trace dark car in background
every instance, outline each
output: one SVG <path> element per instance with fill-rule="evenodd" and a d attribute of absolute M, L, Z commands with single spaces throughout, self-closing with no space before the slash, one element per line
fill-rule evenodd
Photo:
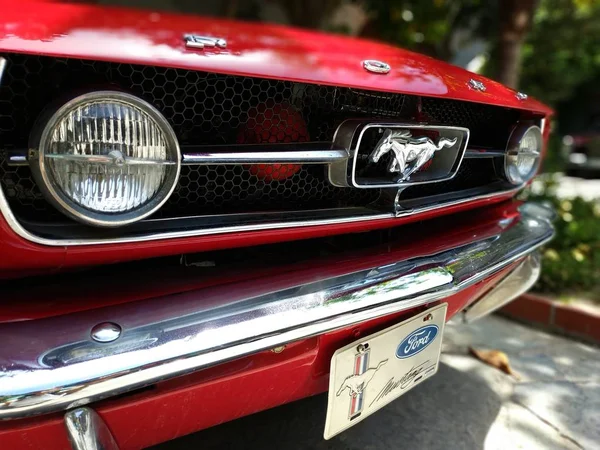
<path fill-rule="evenodd" d="M 571 176 L 592 177 L 600 177 L 600 113 L 591 119 L 585 131 L 568 135 L 563 138 L 563 149 L 567 162 L 566 173 Z"/>

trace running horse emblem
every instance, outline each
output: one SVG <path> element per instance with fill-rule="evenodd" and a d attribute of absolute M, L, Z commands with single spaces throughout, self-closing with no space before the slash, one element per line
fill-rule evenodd
<path fill-rule="evenodd" d="M 363 373 L 350 375 L 351 376 L 346 377 L 338 391 L 337 390 L 336 396 L 340 396 L 346 388 L 349 390 L 349 396 L 355 396 L 362 393 L 373 378 L 378 370 L 389 361 L 387 359 L 382 361 L 375 367 L 370 368 L 366 369 Z"/>
<path fill-rule="evenodd" d="M 457 141 L 456 137 L 452 139 L 440 137 L 437 144 L 427 137 L 413 138 L 410 131 L 406 130 L 395 131 L 388 128 L 378 143 L 375 149 L 371 154 L 369 158 L 371 162 L 377 163 L 381 157 L 391 151 L 394 153 L 394 157 L 390 162 L 387 169 L 389 173 L 399 173 L 400 177 L 398 181 L 404 181 L 408 180 L 410 176 L 424 166 L 428 161 L 432 159 L 435 153 L 445 147 L 451 147 L 455 145 Z"/>

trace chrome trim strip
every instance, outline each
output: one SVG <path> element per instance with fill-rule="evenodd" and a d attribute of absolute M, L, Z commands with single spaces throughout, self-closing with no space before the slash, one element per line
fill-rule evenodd
<path fill-rule="evenodd" d="M 545 118 L 540 119 L 540 123 L 539 126 L 541 130 L 543 135 L 544 135 L 546 126 L 548 122 L 548 118 L 547 117 L 543 117 Z"/>
<path fill-rule="evenodd" d="M 488 293 L 466 310 L 463 316 L 465 322 L 472 322 L 486 316 L 507 304 L 527 291 L 533 286 L 538 279 L 541 273 L 541 265 L 540 256 L 537 252 L 530 255 L 513 271 Z"/>
<path fill-rule="evenodd" d="M 207 287 L 193 291 L 43 319 L 0 324 L 0 342 L 4 346 L 0 356 L 0 419 L 6 419 L 46 413 L 95 401 L 249 354 L 446 298 L 480 281 L 526 256 L 553 237 L 554 229 L 544 215 L 533 215 L 530 209 L 523 209 L 519 218 L 499 219 L 495 225 L 486 225 L 485 230 L 498 230 L 492 235 L 474 232 L 472 242 L 434 254 L 415 255 L 407 260 L 402 248 L 355 258 L 343 257 L 344 265 L 336 264 L 336 259 L 320 263 L 332 268 L 328 275 L 317 262 L 276 275 L 252 277 L 248 280 Z M 117 322 L 123 331 L 115 342 L 100 344 L 91 340 L 90 331 L 95 324 L 107 321 Z"/>
<path fill-rule="evenodd" d="M 7 164 L 12 167 L 17 166 L 29 166 L 27 158 L 26 153 L 18 154 L 20 153 L 12 153 L 11 155 L 11 151 L 9 151 Z"/>
<path fill-rule="evenodd" d="M 73 450 L 119 450 L 118 446 L 105 422 L 102 419 L 95 411 L 87 407 L 81 407 L 66 413 L 64 417 L 68 435 Z"/>
<path fill-rule="evenodd" d="M 491 199 L 504 195 L 512 194 L 513 195 L 517 193 L 523 187 L 516 187 L 518 188 L 495 192 L 491 194 L 487 194 L 456 200 L 435 205 L 426 206 L 410 210 L 402 210 L 396 213 L 394 217 L 404 217 L 416 214 L 419 214 L 436 210 L 448 207 L 451 207 L 460 205 L 475 201 Z"/>
<path fill-rule="evenodd" d="M 44 158 L 56 159 L 79 162 L 86 162 L 110 165 L 176 165 L 178 162 L 129 157 L 125 156 L 117 159 L 117 157 L 109 155 L 91 155 L 69 154 L 47 154 Z"/>
<path fill-rule="evenodd" d="M 344 161 L 349 157 L 345 149 L 334 149 L 320 150 L 314 149 L 283 151 L 260 152 L 220 151 L 215 147 L 211 147 L 203 152 L 183 152 L 182 159 L 182 165 L 230 165 L 253 164 L 275 164 L 279 163 L 298 164 L 327 164 Z M 479 151 L 466 149 L 464 159 L 484 158 L 505 157 L 505 151 Z M 13 152 L 9 151 L 8 166 L 28 166 L 26 152 Z M 109 163 L 114 161 L 107 157 L 102 162 Z M 273 144 L 266 148 L 272 151 Z M 227 146 L 229 150 L 238 148 Z M 140 163 L 146 163 L 147 160 L 141 160 Z M 129 162 L 136 162 L 129 158 Z M 70 155 L 79 158 L 77 155 Z M 265 149 L 265 145 L 260 147 Z M 197 148 L 201 150 L 202 146 Z"/>
<path fill-rule="evenodd" d="M 188 165 L 232 165 L 255 164 L 275 164 L 279 163 L 294 164 L 328 164 L 348 160 L 348 153 L 344 148 L 338 147 L 328 142 L 310 142 L 308 143 L 271 144 L 201 146 L 193 145 L 181 146 L 181 164 Z M 110 164 L 114 163 L 114 158 L 109 156 L 63 155 L 46 155 L 55 158 L 68 159 L 76 161 L 84 159 L 99 163 Z M 27 150 L 9 150 L 8 166 L 21 166 L 28 165 Z M 135 158 L 124 158 L 127 164 L 167 164 L 163 161 L 154 161 Z"/>
<path fill-rule="evenodd" d="M 0 210 L 3 214 L 8 224 L 17 235 L 27 240 L 40 245 L 53 246 L 103 245 L 136 242 L 145 242 L 163 239 L 171 239 L 243 232 L 306 227 L 351 223 L 387 219 L 413 215 L 476 201 L 490 199 L 506 195 L 515 195 L 522 187 L 444 203 L 405 211 L 401 211 L 396 214 L 392 213 L 377 213 L 355 217 L 283 222 L 237 226 L 230 226 L 171 232 L 153 233 L 141 236 L 104 239 L 51 239 L 40 237 L 31 233 L 23 227 L 13 214 L 8 204 L 1 187 L 0 188 Z"/>
<path fill-rule="evenodd" d="M 327 164 L 348 159 L 348 152 L 342 148 L 332 148 L 332 144 L 325 143 L 307 144 L 281 144 L 259 145 L 225 146 L 214 146 L 210 147 L 194 146 L 195 151 L 183 151 L 182 164 L 191 165 L 231 165 L 254 164 L 291 164 Z"/>
<path fill-rule="evenodd" d="M 473 159 L 488 158 L 505 157 L 505 151 L 483 151 L 471 150 L 467 150 L 465 153 L 464 159 Z"/>

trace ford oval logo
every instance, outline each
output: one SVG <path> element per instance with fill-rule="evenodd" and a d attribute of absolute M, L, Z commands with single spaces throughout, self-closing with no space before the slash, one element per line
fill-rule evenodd
<path fill-rule="evenodd" d="M 396 357 L 400 359 L 408 358 L 420 352 L 433 342 L 437 334 L 439 329 L 437 325 L 427 325 L 416 330 L 407 336 L 398 346 L 396 352 Z"/>

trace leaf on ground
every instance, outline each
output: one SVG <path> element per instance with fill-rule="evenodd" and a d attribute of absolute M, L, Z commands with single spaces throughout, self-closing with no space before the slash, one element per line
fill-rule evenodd
<path fill-rule="evenodd" d="M 479 350 L 469 347 L 469 353 L 477 359 L 489 365 L 498 369 L 507 374 L 512 376 L 519 381 L 520 376 L 515 372 L 511 368 L 508 356 L 504 352 L 497 350 Z"/>

